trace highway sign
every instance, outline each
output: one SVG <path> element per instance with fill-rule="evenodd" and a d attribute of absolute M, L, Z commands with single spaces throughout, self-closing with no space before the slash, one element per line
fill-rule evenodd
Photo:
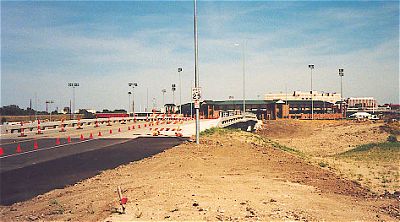
<path fill-rule="evenodd" d="M 201 100 L 201 88 L 192 88 L 192 100 Z"/>

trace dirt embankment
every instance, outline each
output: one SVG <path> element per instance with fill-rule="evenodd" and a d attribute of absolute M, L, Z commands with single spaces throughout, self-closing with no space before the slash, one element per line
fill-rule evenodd
<path fill-rule="evenodd" d="M 203 137 L 199 146 L 189 142 L 147 159 L 104 172 L 98 176 L 67 188 L 53 191 L 29 201 L 1 208 L 1 218 L 6 221 L 31 220 L 78 220 L 91 221 L 104 219 L 108 221 L 133 220 L 319 220 L 338 221 L 361 220 L 400 220 L 397 200 L 377 197 L 357 183 L 342 178 L 329 171 L 310 164 L 303 159 L 275 148 L 273 143 L 254 134 L 222 130 L 211 136 Z M 124 196 L 128 197 L 127 213 L 121 215 L 116 212 L 118 206 L 116 189 L 119 184 L 122 188 Z"/>
<path fill-rule="evenodd" d="M 330 156 L 350 150 L 362 144 L 382 142 L 386 141 L 389 133 L 382 128 L 386 125 L 382 122 L 363 122 L 349 121 L 345 120 L 341 121 L 331 120 L 333 121 L 319 120 L 312 121 L 290 120 L 284 120 L 280 121 L 268 121 L 260 132 L 261 135 L 271 139 L 283 145 L 294 148 L 309 155 L 320 157 Z"/>

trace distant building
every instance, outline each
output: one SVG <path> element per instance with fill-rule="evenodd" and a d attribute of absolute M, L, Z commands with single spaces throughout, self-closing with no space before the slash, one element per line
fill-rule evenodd
<path fill-rule="evenodd" d="M 295 91 L 292 93 L 269 93 L 265 94 L 264 99 L 267 100 L 284 100 L 282 101 L 290 100 L 294 101 L 301 100 L 310 100 L 310 102 L 313 96 L 313 100 L 326 101 L 324 102 L 336 103 L 336 102 L 341 100 L 341 94 L 339 93 L 329 93 L 314 91 L 305 92 L 301 91 Z"/>
<path fill-rule="evenodd" d="M 346 102 L 347 102 L 348 109 L 349 108 L 376 108 L 377 106 L 377 101 L 372 97 L 350 97 L 352 98 L 348 98 Z"/>
<path fill-rule="evenodd" d="M 258 119 L 265 120 L 283 119 L 287 118 L 298 119 L 311 119 L 311 105 L 310 100 L 290 100 L 286 101 L 282 100 L 246 100 L 245 104 L 246 112 L 250 112 L 256 114 Z M 240 114 L 243 109 L 243 100 L 228 100 L 220 101 L 206 100 L 201 103 L 200 110 L 200 118 L 219 118 L 226 112 Z M 315 100 L 314 103 L 314 119 L 339 119 L 343 117 L 343 115 L 336 104 L 330 102 Z M 189 103 L 182 105 L 182 114 L 189 116 L 195 113 L 194 107 Z"/>

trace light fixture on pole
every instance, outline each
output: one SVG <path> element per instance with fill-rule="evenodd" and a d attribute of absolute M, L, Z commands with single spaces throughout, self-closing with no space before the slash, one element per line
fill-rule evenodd
<path fill-rule="evenodd" d="M 242 69 L 243 75 L 243 117 L 245 114 L 246 107 L 245 94 L 245 75 L 246 71 L 245 58 L 245 41 L 243 41 L 242 46 L 242 64 L 243 68 L 242 66 L 243 71 Z M 239 43 L 235 43 L 235 46 L 240 46 L 240 44 Z"/>
<path fill-rule="evenodd" d="M 310 90 L 311 96 L 311 119 L 314 119 L 314 109 L 313 94 L 313 85 L 312 72 L 314 68 L 314 64 L 309 64 L 308 67 L 310 68 L 311 76 L 311 92 Z"/>
<path fill-rule="evenodd" d="M 179 104 L 180 104 L 179 107 L 180 112 L 178 113 L 182 114 L 182 86 L 181 77 L 180 73 L 184 70 L 182 68 L 178 68 L 179 82 L 180 99 Z"/>
<path fill-rule="evenodd" d="M 68 86 L 73 88 L 73 103 L 72 107 L 73 107 L 71 111 L 71 116 L 73 112 L 73 117 L 75 120 L 75 102 L 76 104 L 75 99 L 75 87 L 78 87 L 79 85 L 79 83 L 68 83 Z"/>
<path fill-rule="evenodd" d="M 138 85 L 137 83 L 127 83 L 129 84 L 127 85 L 132 87 L 132 112 L 134 117 L 135 115 L 135 108 L 134 110 L 135 106 L 134 108 L 135 104 L 135 98 L 134 94 L 135 96 L 134 91 L 135 87 L 139 86 Z"/>

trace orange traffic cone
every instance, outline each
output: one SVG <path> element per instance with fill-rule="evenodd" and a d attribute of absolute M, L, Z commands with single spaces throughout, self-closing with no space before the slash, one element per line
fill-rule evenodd
<path fill-rule="evenodd" d="M 121 130 L 122 129 L 118 128 L 118 132 L 121 132 Z"/>
<path fill-rule="evenodd" d="M 3 148 L 0 148 L 0 156 L 4 155 L 4 151 Z"/>
<path fill-rule="evenodd" d="M 99 130 L 98 136 L 102 136 L 101 130 L 100 132 Z"/>
<path fill-rule="evenodd" d="M 35 150 L 38 149 L 38 144 L 36 140 L 34 142 L 34 148 Z"/>
<path fill-rule="evenodd" d="M 56 145 L 60 145 L 60 139 L 58 138 L 56 138 Z"/>
<path fill-rule="evenodd" d="M 130 126 L 128 126 L 128 131 L 131 130 Z"/>
<path fill-rule="evenodd" d="M 84 138 L 83 134 L 81 134 L 80 139 L 81 141 L 85 139 Z"/>
<path fill-rule="evenodd" d="M 139 124 L 138 126 L 139 130 L 141 128 Z"/>
<path fill-rule="evenodd" d="M 71 138 L 72 137 L 68 136 L 67 141 L 67 143 L 70 143 L 71 142 Z"/>
<path fill-rule="evenodd" d="M 93 134 L 91 132 L 89 138 L 92 139 L 93 139 Z"/>
<path fill-rule="evenodd" d="M 21 153 L 22 151 L 20 144 L 18 144 L 17 147 L 16 151 L 17 153 Z"/>
<path fill-rule="evenodd" d="M 112 134 L 112 130 L 110 129 L 109 133 Z"/>
<path fill-rule="evenodd" d="M 133 124 L 132 129 L 135 129 L 135 126 Z"/>

